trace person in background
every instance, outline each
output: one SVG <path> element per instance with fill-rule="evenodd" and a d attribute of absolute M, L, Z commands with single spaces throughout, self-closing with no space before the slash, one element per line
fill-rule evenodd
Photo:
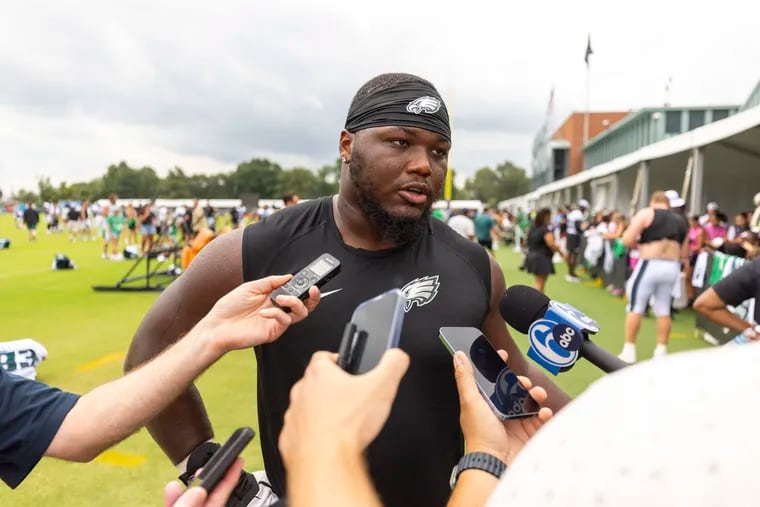
<path fill-rule="evenodd" d="M 120 239 L 124 228 L 125 220 L 120 207 L 116 206 L 109 215 L 106 220 L 109 231 L 110 242 L 112 254 L 111 254 L 110 258 L 115 261 L 122 260 L 124 255 L 119 251 L 120 245 Z"/>
<path fill-rule="evenodd" d="M 708 224 L 711 215 L 719 214 L 720 210 L 718 203 L 714 202 L 709 202 L 706 206 L 706 210 L 704 214 L 699 217 L 699 222 L 704 228 Z"/>
<path fill-rule="evenodd" d="M 201 229 L 206 227 L 206 218 L 205 213 L 203 207 L 199 203 L 199 199 L 195 198 L 193 201 L 192 214 L 192 237 L 194 238 L 199 233 Z"/>
<path fill-rule="evenodd" d="M 205 209 L 205 214 L 207 226 L 212 232 L 216 232 L 216 210 L 211 204 L 210 200 L 207 200 L 207 206 Z"/>
<path fill-rule="evenodd" d="M 126 208 L 125 219 L 126 217 L 127 236 L 125 242 L 128 245 L 137 245 L 137 213 L 132 203 L 129 203 Z"/>
<path fill-rule="evenodd" d="M 726 234 L 726 243 L 740 243 L 741 239 L 740 237 L 743 232 L 750 230 L 748 217 L 746 213 L 740 213 L 734 216 L 734 224 L 728 227 Z"/>
<path fill-rule="evenodd" d="M 22 217 L 25 225 L 28 231 L 28 235 L 29 241 L 36 241 L 37 237 L 37 229 L 39 222 L 39 213 L 36 209 L 34 203 L 30 200 L 28 200 L 24 211 Z"/>
<path fill-rule="evenodd" d="M 152 201 L 145 204 L 139 214 L 138 219 L 141 230 L 141 246 L 142 254 L 145 255 L 153 249 L 155 238 L 157 231 L 156 223 L 157 221 L 155 213 L 153 210 L 153 201 Z"/>
<path fill-rule="evenodd" d="M 80 225 L 80 239 L 84 241 L 88 239 L 92 241 L 95 239 L 92 232 L 92 226 L 90 212 L 90 202 L 88 199 L 84 199 L 81 206 L 79 219 Z"/>
<path fill-rule="evenodd" d="M 760 191 L 753 197 L 753 202 L 755 206 L 755 209 L 750 219 L 749 224 L 750 228 L 753 232 L 760 233 Z"/>
<path fill-rule="evenodd" d="M 552 225 L 551 224 L 551 210 L 548 208 L 543 208 L 536 213 L 533 225 L 528 232 L 527 243 L 527 247 L 528 251 L 524 263 L 525 271 L 534 275 L 535 281 L 534 285 L 537 290 L 544 292 L 546 281 L 549 275 L 555 273 L 552 259 L 555 252 L 559 252 L 559 248 L 556 243 Z"/>
<path fill-rule="evenodd" d="M 689 260 L 685 267 L 686 283 L 687 296 L 689 306 L 692 306 L 695 298 L 695 289 L 691 282 L 694 267 L 700 252 L 706 247 L 706 234 L 703 227 L 699 224 L 699 218 L 696 214 L 689 217 L 689 227 L 687 235 L 688 240 Z"/>
<path fill-rule="evenodd" d="M 712 247 L 717 249 L 724 244 L 727 232 L 727 228 L 723 222 L 720 212 L 713 212 L 708 217 L 707 223 L 703 226 L 706 234 L 707 244 Z"/>
<path fill-rule="evenodd" d="M 283 196 L 283 199 L 284 207 L 288 207 L 293 206 L 298 204 L 300 200 L 300 198 L 297 194 L 293 192 L 289 192 Z"/>
<path fill-rule="evenodd" d="M 460 210 L 454 210 L 447 223 L 454 230 L 464 237 L 472 241 L 475 241 L 475 225 L 473 221 L 469 216 L 469 210 L 465 209 Z"/>
<path fill-rule="evenodd" d="M 625 230 L 626 224 L 624 215 L 618 211 L 614 211 L 611 215 L 610 220 L 607 227 L 607 232 L 604 238 L 612 241 L 621 238 Z"/>
<path fill-rule="evenodd" d="M 638 246 L 640 259 L 626 284 L 627 299 L 624 346 L 618 357 L 625 362 L 632 363 L 636 362 L 636 352 L 635 343 L 640 329 L 642 318 L 653 296 L 652 310 L 657 320 L 657 343 L 654 353 L 655 358 L 667 354 L 667 346 L 672 325 L 671 312 L 672 296 L 680 280 L 681 266 L 688 263 L 687 223 L 683 217 L 669 209 L 669 199 L 662 190 L 653 193 L 648 207 L 637 212 L 623 236 L 623 242 L 629 249 Z"/>
<path fill-rule="evenodd" d="M 567 250 L 566 260 L 568 268 L 568 273 L 565 279 L 570 282 L 579 282 L 580 278 L 576 274 L 575 270 L 580 252 L 581 237 L 585 228 L 586 214 L 590 205 L 587 200 L 581 199 L 573 209 L 566 215 L 567 226 L 566 241 L 566 252 Z"/>
<path fill-rule="evenodd" d="M 477 242 L 486 249 L 489 253 L 493 254 L 493 237 L 495 225 L 495 221 L 491 215 L 489 208 L 485 208 L 482 212 L 477 214 L 474 219 L 475 231 Z"/>

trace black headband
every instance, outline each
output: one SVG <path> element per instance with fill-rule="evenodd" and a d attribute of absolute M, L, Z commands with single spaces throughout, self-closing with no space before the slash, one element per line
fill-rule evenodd
<path fill-rule="evenodd" d="M 344 129 L 352 133 L 369 128 L 383 126 L 404 126 L 417 127 L 440 134 L 450 141 L 451 135 L 448 112 L 444 103 L 435 89 L 417 81 L 398 84 L 355 101 L 348 113 Z"/>

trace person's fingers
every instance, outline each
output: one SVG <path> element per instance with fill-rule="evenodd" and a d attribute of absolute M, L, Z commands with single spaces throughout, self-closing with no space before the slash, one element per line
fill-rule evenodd
<path fill-rule="evenodd" d="M 333 364 L 337 362 L 337 354 L 331 352 L 325 351 L 316 351 L 312 356 L 310 363 L 310 365 L 322 363 L 327 362 L 333 363 Z"/>
<path fill-rule="evenodd" d="M 321 299 L 321 295 L 320 291 L 316 286 L 312 286 L 309 290 L 309 296 L 304 302 L 305 306 L 310 314 L 318 305 Z"/>
<path fill-rule="evenodd" d="M 259 312 L 259 316 L 270 319 L 276 320 L 281 326 L 285 327 L 289 326 L 292 322 L 291 317 L 280 309 L 274 307 L 270 307 L 264 309 Z"/>
<path fill-rule="evenodd" d="M 292 323 L 300 322 L 308 316 L 309 312 L 307 308 L 303 302 L 297 298 L 294 298 L 295 300 L 291 306 L 288 307 L 291 309 L 290 315 Z"/>
<path fill-rule="evenodd" d="M 195 487 L 188 488 L 170 507 L 209 507 L 209 504 L 205 503 L 207 498 L 207 492 L 202 488 L 198 486 L 193 486 Z"/>
<path fill-rule="evenodd" d="M 171 507 L 182 494 L 183 490 L 181 484 L 177 481 L 171 481 L 165 486 L 164 491 L 164 502 L 166 507 Z"/>
<path fill-rule="evenodd" d="M 478 390 L 474 376 L 472 366 L 465 353 L 461 351 L 457 351 L 454 356 L 455 376 L 460 402 L 460 406 L 463 407 L 472 400 L 475 396 L 479 396 Z"/>
<path fill-rule="evenodd" d="M 289 274 L 284 275 L 274 275 L 248 282 L 240 286 L 249 292 L 264 293 L 269 293 L 288 282 L 293 276 Z"/>
<path fill-rule="evenodd" d="M 392 348 L 385 351 L 378 365 L 368 375 L 374 377 L 384 384 L 391 385 L 396 388 L 407 371 L 409 366 L 409 356 L 405 352 L 398 348 Z"/>
<path fill-rule="evenodd" d="M 549 420 L 553 417 L 553 412 L 550 408 L 546 407 L 542 407 L 539 411 L 538 416 L 539 421 L 543 424 Z"/>
<path fill-rule="evenodd" d="M 520 384 L 524 389 L 529 390 L 533 387 L 532 381 L 527 377 L 518 375 L 517 377 Z"/>
<path fill-rule="evenodd" d="M 243 467 L 243 461 L 241 458 L 237 458 L 233 465 L 229 468 L 224 477 L 213 490 L 209 496 L 204 507 L 225 507 L 227 501 L 231 493 L 237 484 Z"/>
<path fill-rule="evenodd" d="M 505 363 L 507 362 L 508 358 L 508 354 L 506 350 L 501 349 L 497 351 L 497 353 Z"/>
<path fill-rule="evenodd" d="M 543 404 L 546 400 L 548 396 L 547 392 L 544 388 L 540 386 L 536 386 L 529 390 L 530 395 L 539 405 Z"/>

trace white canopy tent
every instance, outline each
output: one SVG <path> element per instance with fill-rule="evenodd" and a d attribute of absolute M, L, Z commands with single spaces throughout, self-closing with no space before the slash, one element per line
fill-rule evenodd
<path fill-rule="evenodd" d="M 760 105 L 724 119 L 650 145 L 577 174 L 545 185 L 528 194 L 500 202 L 499 207 L 503 209 L 520 205 L 539 206 L 554 206 L 566 205 L 582 198 L 588 199 L 594 209 L 618 209 L 627 212 L 632 208 L 644 206 L 653 190 L 677 189 L 688 200 L 690 213 L 700 213 L 708 201 L 717 201 L 728 214 L 753 208 L 752 198 L 760 189 Z"/>

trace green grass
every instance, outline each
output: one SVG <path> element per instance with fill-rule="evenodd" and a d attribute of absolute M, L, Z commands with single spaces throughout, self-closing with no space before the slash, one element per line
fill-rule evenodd
<path fill-rule="evenodd" d="M 10 215 L 0 215 L 0 236 L 12 239 L 11 249 L 0 251 L 0 304 L 2 319 L 1 341 L 29 337 L 41 342 L 48 349 L 49 357 L 39 368 L 39 380 L 66 390 L 81 393 L 121 375 L 121 359 L 84 371 L 76 371 L 79 366 L 109 355 L 125 353 L 137 325 L 158 294 L 152 293 L 97 293 L 90 288 L 96 284 L 112 284 L 125 273 L 132 261 L 114 262 L 100 259 L 101 241 L 69 243 L 65 233 L 48 237 L 41 228 L 37 243 L 28 243 L 25 230 L 17 230 Z M 140 431 L 113 449 L 140 462 L 132 466 L 116 465 L 100 460 L 87 464 L 72 464 L 45 458 L 27 480 L 14 492 L 0 484 L 0 505 L 51 507 L 55 506 L 100 505 L 117 506 L 162 505 L 162 487 L 177 474 L 145 429 Z M 240 351 L 230 354 L 204 374 L 198 383 L 218 437 L 224 439 L 236 428 L 243 425 L 257 427 L 255 399 L 255 361 L 252 352 Z M 596 342 L 617 354 L 621 345 L 624 313 L 623 299 L 614 298 L 598 287 L 564 282 L 564 270 L 559 268 L 560 274 L 549 279 L 547 291 L 551 298 L 572 303 L 598 320 L 602 328 Z M 694 336 L 694 315 L 686 311 L 675 318 L 671 351 L 707 346 Z M 602 373 L 581 361 L 569 372 L 557 377 L 558 383 L 572 395 L 577 395 Z M 519 258 L 506 247 L 496 251 L 509 284 L 532 283 L 531 277 L 517 270 Z M 639 342 L 639 358 L 650 357 L 654 345 L 654 322 L 645 318 Z M 51 271 L 51 263 L 56 252 L 66 253 L 78 266 L 75 271 Z M 257 439 L 243 453 L 248 470 L 260 469 L 262 465 Z M 520 346 L 525 349 L 528 340 L 515 333 Z"/>

